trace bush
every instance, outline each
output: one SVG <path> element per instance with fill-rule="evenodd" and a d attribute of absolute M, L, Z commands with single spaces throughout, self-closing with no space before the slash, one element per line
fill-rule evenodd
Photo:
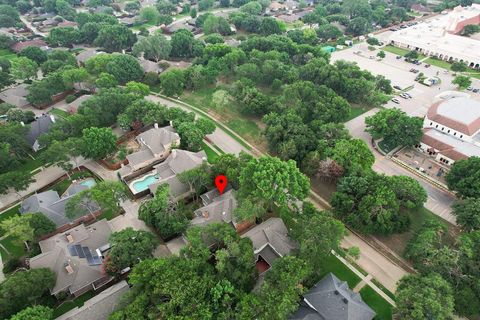
<path fill-rule="evenodd" d="M 375 38 L 371 37 L 373 38 L 369 38 L 365 41 L 370 45 L 375 46 L 375 45 L 379 45 L 379 40 L 376 38 Z"/>
<path fill-rule="evenodd" d="M 157 73 L 153 72 L 149 72 L 145 74 L 143 81 L 146 85 L 151 86 L 151 87 L 159 84 L 159 78 Z"/>
<path fill-rule="evenodd" d="M 10 273 L 14 271 L 18 268 L 22 266 L 22 264 L 20 260 L 18 259 L 10 259 L 4 264 L 3 271 L 6 274 Z"/>
<path fill-rule="evenodd" d="M 67 103 L 71 103 L 77 99 L 78 98 L 74 95 L 67 95 L 65 99 L 65 100 Z"/>

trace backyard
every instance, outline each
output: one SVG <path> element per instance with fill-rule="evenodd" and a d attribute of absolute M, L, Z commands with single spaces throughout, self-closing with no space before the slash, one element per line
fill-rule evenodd
<path fill-rule="evenodd" d="M 82 307 L 86 301 L 90 299 L 95 296 L 95 292 L 91 291 L 90 291 L 86 293 L 73 300 L 66 301 L 61 304 L 61 305 L 54 309 L 53 315 L 54 319 L 64 314 L 72 309 L 76 307 Z"/>

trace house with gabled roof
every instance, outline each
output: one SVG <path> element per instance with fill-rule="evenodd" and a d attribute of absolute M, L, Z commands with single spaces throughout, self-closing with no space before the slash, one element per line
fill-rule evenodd
<path fill-rule="evenodd" d="M 27 106 L 30 104 L 27 100 L 26 98 L 28 94 L 27 88 L 28 84 L 18 84 L 20 85 L 10 88 L 9 88 L 1 92 L 0 93 L 0 102 L 4 102 L 15 106 L 19 108 Z"/>
<path fill-rule="evenodd" d="M 288 235 L 288 231 L 282 219 L 280 218 L 270 218 L 241 235 L 241 237 L 247 237 L 252 240 L 257 268 L 260 274 L 270 269 L 270 268 L 275 260 L 289 254 L 298 247 L 297 243 L 290 239 Z"/>
<path fill-rule="evenodd" d="M 299 309 L 287 319 L 291 320 L 370 320 L 374 318 L 376 314 L 362 299 L 360 295 L 350 290 L 347 283 L 339 279 L 332 273 L 328 273 L 325 277 L 316 284 L 309 292 L 304 295 L 304 299 L 300 305 Z"/>
<path fill-rule="evenodd" d="M 36 152 L 42 148 L 38 142 L 38 138 L 42 135 L 49 132 L 51 125 L 55 123 L 55 119 L 54 115 L 44 114 L 29 124 L 29 131 L 27 134 L 26 138 L 33 150 Z"/>
<path fill-rule="evenodd" d="M 39 242 L 39 245 L 42 253 L 30 259 L 29 264 L 31 269 L 42 268 L 47 268 L 56 274 L 56 281 L 55 285 L 51 290 L 51 295 L 57 295 L 63 292 L 77 296 L 91 290 L 97 290 L 112 280 L 102 267 L 103 259 L 103 252 L 109 249 L 108 238 L 112 232 L 109 223 L 105 218 L 88 226 L 81 224 L 64 232 L 55 235 Z"/>

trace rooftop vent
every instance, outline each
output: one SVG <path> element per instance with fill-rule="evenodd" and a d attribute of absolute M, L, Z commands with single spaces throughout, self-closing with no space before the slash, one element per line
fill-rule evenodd
<path fill-rule="evenodd" d="M 348 299 L 347 298 L 343 298 L 342 301 L 346 304 L 348 304 Z"/>
<path fill-rule="evenodd" d="M 73 236 L 69 233 L 68 234 L 64 234 L 66 235 L 66 240 L 67 238 L 68 243 L 73 243 L 74 241 L 74 240 Z"/>
<path fill-rule="evenodd" d="M 337 290 L 334 291 L 335 295 L 339 295 L 339 291 Z"/>
<path fill-rule="evenodd" d="M 69 263 L 66 263 L 65 266 L 65 268 L 68 274 L 73 274 L 74 272 L 73 268 L 72 267 Z"/>

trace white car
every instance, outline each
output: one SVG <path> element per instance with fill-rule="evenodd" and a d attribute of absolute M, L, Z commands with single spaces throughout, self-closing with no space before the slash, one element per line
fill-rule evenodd
<path fill-rule="evenodd" d="M 400 102 L 398 99 L 394 98 L 392 98 L 391 101 L 397 104 L 401 103 Z"/>

